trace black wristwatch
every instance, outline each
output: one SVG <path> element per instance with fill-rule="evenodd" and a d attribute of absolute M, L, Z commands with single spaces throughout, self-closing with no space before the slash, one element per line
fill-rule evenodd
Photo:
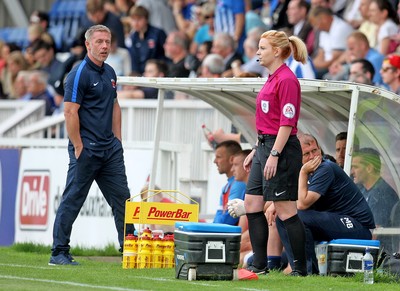
<path fill-rule="evenodd" d="M 270 153 L 272 155 L 270 156 L 276 157 L 280 157 L 280 154 L 277 150 L 273 149 L 272 149 Z"/>

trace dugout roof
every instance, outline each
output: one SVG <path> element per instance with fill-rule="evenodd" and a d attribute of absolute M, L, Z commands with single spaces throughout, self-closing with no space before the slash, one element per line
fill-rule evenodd
<path fill-rule="evenodd" d="M 350 174 L 354 135 L 360 147 L 371 147 L 379 151 L 382 157 L 383 171 L 383 176 L 399 193 L 400 187 L 400 161 L 398 151 L 400 143 L 400 96 L 381 88 L 348 82 L 325 81 L 319 80 L 300 79 L 302 98 L 301 116 L 299 122 L 299 131 L 313 134 L 318 140 L 322 148 L 325 152 L 334 156 L 335 152 L 335 137 L 338 132 L 348 131 L 345 171 Z M 159 111 L 162 112 L 164 90 L 180 91 L 205 101 L 226 115 L 251 144 L 256 140 L 255 121 L 255 97 L 266 80 L 261 78 L 147 78 L 139 77 L 119 77 L 118 83 L 162 89 L 159 94 Z"/>

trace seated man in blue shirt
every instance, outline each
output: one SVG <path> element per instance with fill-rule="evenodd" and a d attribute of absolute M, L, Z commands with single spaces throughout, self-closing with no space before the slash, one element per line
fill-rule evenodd
<path fill-rule="evenodd" d="M 244 200 L 244 198 L 246 187 L 246 182 L 236 181 L 233 175 L 232 168 L 234 156 L 242 150 L 240 144 L 232 140 L 228 140 L 220 143 L 216 146 L 214 163 L 217 165 L 218 170 L 220 174 L 224 174 L 228 177 L 228 181 L 226 185 L 222 188 L 222 192 L 220 196 L 220 200 L 219 207 L 213 222 L 216 223 L 222 223 L 232 225 L 238 225 L 239 219 L 238 217 L 234 218 L 230 216 L 229 212 L 227 210 L 227 203 L 228 201 L 236 198 Z"/>
<path fill-rule="evenodd" d="M 381 162 L 379 152 L 371 148 L 363 148 L 353 153 L 352 166 L 352 174 L 354 178 L 354 181 L 360 189 L 372 211 L 376 225 L 383 227 L 390 227 L 391 223 L 390 219 L 391 211 L 393 207 L 399 199 L 398 195 L 395 191 L 381 176 Z M 381 246 L 383 246 L 388 253 L 396 251 L 398 249 L 392 249 L 391 240 L 391 236 L 383 236 L 378 238 L 381 242 Z"/>
<path fill-rule="evenodd" d="M 358 188 L 347 174 L 336 164 L 322 158 L 321 149 L 316 139 L 312 135 L 304 134 L 299 137 L 303 154 L 303 166 L 301 169 L 299 177 L 299 189 L 297 205 L 298 210 L 298 214 L 305 226 L 306 232 L 306 243 L 307 265 L 308 273 L 318 273 L 317 259 L 315 253 L 315 242 L 322 241 L 327 241 L 344 238 L 349 239 L 361 239 L 368 240 L 372 238 L 371 229 L 375 228 L 374 218 L 366 200 Z M 293 263 L 293 257 L 290 250 L 290 244 L 281 221 L 276 218 L 279 233 L 288 256 L 289 262 Z"/>

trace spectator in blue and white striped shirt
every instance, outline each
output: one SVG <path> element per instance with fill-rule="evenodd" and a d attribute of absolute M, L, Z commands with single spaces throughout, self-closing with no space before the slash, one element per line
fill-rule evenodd
<path fill-rule="evenodd" d="M 241 54 L 243 54 L 243 45 L 245 38 L 245 0 L 218 0 L 215 11 L 215 19 L 214 24 L 216 33 L 223 32 L 230 34 L 233 38 L 237 45 L 237 51 Z"/>

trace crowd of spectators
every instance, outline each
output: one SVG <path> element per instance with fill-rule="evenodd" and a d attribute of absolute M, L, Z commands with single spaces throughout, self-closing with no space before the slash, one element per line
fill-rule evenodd
<path fill-rule="evenodd" d="M 400 91 L 400 56 L 399 10 L 397 0 L 175 0 L 86 0 L 86 14 L 80 21 L 80 27 L 74 40 L 67 48 L 60 49 L 56 47 L 54 37 L 49 32 L 49 14 L 44 11 L 35 11 L 30 16 L 26 48 L 0 41 L 0 93 L 2 99 L 35 99 L 27 91 L 30 73 L 37 71 L 42 72 L 41 79 L 47 79 L 46 93 L 39 98 L 47 98 L 46 104 L 53 104 L 46 114 L 57 112 L 62 102 L 64 78 L 74 65 L 82 59 L 86 52 L 83 32 L 94 23 L 108 26 L 113 34 L 112 51 L 107 61 L 120 76 L 183 77 L 210 77 L 238 77 L 244 74 L 267 77 L 268 73 L 257 61 L 258 40 L 263 32 L 270 29 L 281 30 L 299 37 L 306 43 L 309 59 L 305 66 L 289 58 L 286 62 L 299 78 L 312 78 L 358 82 L 383 87 L 396 93 Z M 119 87 L 120 98 L 135 98 L 152 99 L 157 98 L 157 89 L 148 91 L 130 86 Z M 204 68 L 202 61 L 211 53 L 213 61 L 222 59 L 224 69 L 216 68 L 219 62 Z"/>

